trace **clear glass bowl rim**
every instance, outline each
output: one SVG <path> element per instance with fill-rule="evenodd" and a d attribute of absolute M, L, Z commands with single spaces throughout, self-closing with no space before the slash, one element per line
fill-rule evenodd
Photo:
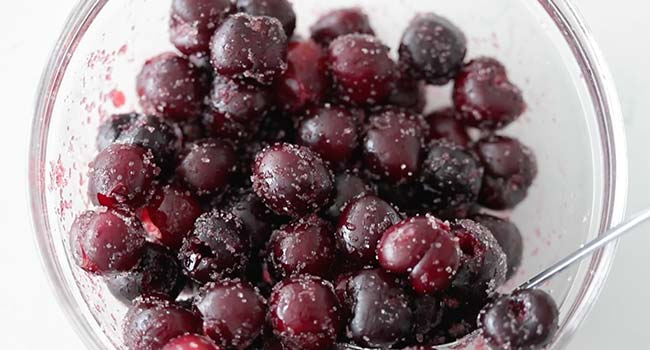
<path fill-rule="evenodd" d="M 33 229 L 42 264 L 56 299 L 86 347 L 90 349 L 106 350 L 95 329 L 83 315 L 73 295 L 73 286 L 65 284 L 63 267 L 54 252 L 45 196 L 46 192 L 46 148 L 51 115 L 57 96 L 58 90 L 73 52 L 93 20 L 109 0 L 80 0 L 70 14 L 45 67 L 38 87 L 31 132 L 28 165 L 29 197 Z M 570 48 L 589 89 L 589 93 L 598 118 L 599 133 L 604 136 L 600 139 L 604 153 L 604 187 L 603 210 L 599 231 L 599 235 L 609 228 L 621 222 L 624 217 L 627 198 L 627 156 L 623 121 L 619 100 L 608 69 L 590 32 L 576 8 L 567 0 L 537 0 L 561 32 Z M 617 244 L 612 244 L 593 256 L 588 263 L 589 271 L 581 285 L 576 298 L 552 345 L 555 350 L 566 346 L 600 294 L 614 259 Z"/>

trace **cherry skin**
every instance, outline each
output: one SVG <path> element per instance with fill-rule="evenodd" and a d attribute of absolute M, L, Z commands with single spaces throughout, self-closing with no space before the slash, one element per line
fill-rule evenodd
<path fill-rule="evenodd" d="M 104 208 L 93 211 L 87 211 L 79 215 L 74 221 L 70 231 L 70 246 L 74 259 L 78 266 L 89 272 L 100 274 L 114 272 L 127 271 L 134 267 L 140 260 L 145 242 L 145 233 L 139 220 L 127 212 L 120 212 Z"/>
<path fill-rule="evenodd" d="M 420 116 L 404 111 L 390 108 L 376 112 L 369 117 L 365 138 L 363 143 L 364 163 L 371 172 L 394 184 L 414 179 L 419 173 L 422 161 L 423 137 L 427 128 Z"/>
<path fill-rule="evenodd" d="M 447 211 L 456 212 L 460 209 L 465 209 L 474 204 L 477 199 L 481 186 L 484 169 L 478 159 L 467 150 L 453 143 L 443 140 L 432 142 L 429 146 L 429 151 L 422 167 L 422 181 L 426 195 L 423 199 L 434 212 Z"/>
<path fill-rule="evenodd" d="M 125 114 L 118 114 L 110 116 L 109 118 L 100 124 L 96 140 L 96 147 L 98 151 L 102 151 L 109 146 L 114 143 L 124 130 L 126 130 L 139 115 L 136 113 L 127 113 Z"/>
<path fill-rule="evenodd" d="M 116 208 L 123 207 L 136 208 L 144 203 L 152 192 L 155 179 L 160 172 L 154 161 L 151 151 L 136 145 L 113 144 L 97 154 L 93 161 L 89 164 L 88 183 L 88 194 L 93 204 L 106 206 L 110 208 Z"/>
<path fill-rule="evenodd" d="M 110 274 L 105 278 L 109 291 L 119 299 L 125 302 L 129 302 L 141 295 L 149 295 L 154 294 L 168 297 L 170 300 L 176 298 L 186 284 L 186 279 L 176 258 L 170 251 L 159 245 L 147 243 L 144 247 L 142 257 L 137 266 L 129 271 Z"/>
<path fill-rule="evenodd" d="M 544 291 L 538 290 L 519 290 L 510 295 L 505 295 L 484 309 L 479 317 L 479 325 L 482 329 L 484 335 L 488 342 L 496 347 L 515 350 L 540 349 L 550 343 L 558 329 L 558 309 L 552 297 Z"/>
<path fill-rule="evenodd" d="M 421 81 L 413 77 L 407 72 L 400 70 L 399 77 L 396 82 L 387 99 L 385 104 L 414 111 L 420 113 L 424 110 L 426 103 L 426 95 L 425 84 Z"/>
<path fill-rule="evenodd" d="M 372 186 L 360 177 L 351 173 L 348 172 L 337 175 L 335 178 L 335 189 L 336 193 L 331 206 L 327 210 L 326 215 L 332 220 L 336 222 L 341 214 L 347 203 L 354 198 L 366 194 L 372 194 L 376 192 Z"/>
<path fill-rule="evenodd" d="M 279 20 L 287 37 L 291 37 L 294 31 L 296 23 L 296 16 L 291 3 L 287 0 L 237 0 L 236 3 L 239 12 L 244 12 L 250 15 L 257 16 L 266 16 L 273 17 Z"/>
<path fill-rule="evenodd" d="M 460 266 L 461 255 L 458 242 L 451 234 L 447 224 L 432 216 L 425 216 L 406 219 L 394 225 L 384 232 L 377 248 L 377 254 L 380 265 L 388 271 L 399 274 L 408 274 L 411 285 L 418 294 L 427 294 L 442 291 L 451 286 L 454 277 Z"/>
<path fill-rule="evenodd" d="M 188 145 L 185 153 L 182 157 L 176 171 L 185 184 L 186 184 L 199 195 L 212 194 L 224 190 L 236 169 L 236 154 L 232 146 L 225 142 L 214 139 L 204 139 Z"/>
<path fill-rule="evenodd" d="M 308 110 L 297 131 L 298 141 L 303 145 L 318 153 L 322 158 L 336 168 L 340 168 L 353 158 L 358 147 L 359 141 L 355 117 L 351 111 L 345 108 L 339 107 L 327 106 Z"/>
<path fill-rule="evenodd" d="M 466 39 L 462 31 L 447 19 L 432 13 L 426 13 L 417 15 L 410 23 L 404 32 L 399 50 L 400 56 L 400 62 L 408 67 L 411 74 L 415 77 L 422 79 L 431 84 L 438 85 L 444 85 L 455 77 L 462 66 L 466 51 Z"/>
<path fill-rule="evenodd" d="M 526 106 L 519 88 L 509 81 L 505 67 L 498 60 L 483 57 L 471 61 L 462 68 L 456 79 L 453 91 L 453 101 L 463 123 L 486 130 L 493 130 L 502 128 L 514 121 L 524 112 Z"/>
<path fill-rule="evenodd" d="M 281 342 L 286 350 L 323 350 L 330 349 L 334 344 L 339 329 L 340 321 L 339 311 L 340 307 L 332 285 L 328 282 L 319 278 L 307 275 L 290 279 L 276 285 L 269 299 L 269 318 L 273 333 Z"/>
<path fill-rule="evenodd" d="M 167 185 L 157 190 L 152 197 L 146 207 L 143 208 L 140 215 L 151 238 L 156 242 L 172 249 L 177 249 L 181 246 L 183 239 L 187 236 L 194 226 L 194 222 L 202 212 L 198 202 L 188 190 L 175 185 Z"/>
<path fill-rule="evenodd" d="M 361 8 L 353 7 L 334 10 L 323 15 L 311 26 L 310 30 L 312 39 L 322 45 L 326 46 L 337 37 L 348 34 L 365 34 L 374 35 L 374 32 L 370 25 L 368 17 Z"/>
<path fill-rule="evenodd" d="M 332 226 L 326 221 L 313 214 L 283 226 L 272 233 L 267 248 L 267 253 L 274 272 L 281 279 L 292 275 L 307 274 L 318 276 L 327 277 L 335 261 L 335 245 Z"/>
<path fill-rule="evenodd" d="M 200 113 L 202 102 L 209 89 L 201 75 L 201 71 L 187 59 L 172 53 L 164 53 L 146 61 L 136 79 L 136 88 L 140 103 L 145 113 L 175 120 L 185 120 Z"/>
<path fill-rule="evenodd" d="M 205 334 L 221 347 L 231 349 L 244 349 L 254 342 L 261 331 L 264 323 L 266 308 L 265 301 L 260 294 L 247 283 L 237 279 L 210 283 L 203 287 L 196 300 L 195 305 L 203 320 L 203 329 Z"/>
<path fill-rule="evenodd" d="M 247 82 L 238 81 L 221 77 L 214 79 L 207 110 L 204 117 L 205 123 L 212 135 L 216 137 L 223 137 L 234 140 L 247 139 L 257 131 L 255 126 L 261 122 L 271 107 L 272 97 L 268 88 Z"/>
<path fill-rule="evenodd" d="M 272 232 L 273 225 L 279 220 L 262 202 L 252 191 L 248 190 L 235 197 L 232 201 L 229 207 L 232 213 L 241 220 L 246 235 L 250 237 L 253 248 L 260 248 L 264 246 Z"/>
<path fill-rule="evenodd" d="M 161 348 L 173 339 L 188 333 L 197 333 L 200 329 L 201 321 L 195 314 L 176 305 L 167 300 L 152 296 L 147 296 L 136 299 L 134 303 L 125 316 L 123 327 L 123 336 L 124 342 L 128 349 L 139 350 L 156 350 Z"/>
<path fill-rule="evenodd" d="M 251 79 L 263 84 L 270 84 L 276 79 L 283 74 L 287 67 L 286 59 L 287 53 L 287 37 L 280 22 L 275 18 L 263 16 L 253 16 L 242 13 L 238 13 L 229 17 L 216 31 L 211 40 L 211 64 L 219 74 L 230 78 Z"/>
<path fill-rule="evenodd" d="M 203 56 L 209 52 L 209 48 L 210 40 L 216 28 L 220 26 L 230 14 L 234 13 L 234 7 L 231 1 L 227 0 L 174 0 L 172 3 L 170 21 L 170 40 L 175 47 L 184 54 L 189 55 L 198 54 Z"/>
<path fill-rule="evenodd" d="M 405 291 L 401 286 L 399 280 L 379 268 L 369 270 L 362 270 L 349 277 L 346 285 L 343 303 L 349 318 L 345 335 L 356 344 L 363 347 L 378 348 L 389 348 L 393 345 L 406 339 L 411 331 L 412 317 L 412 312 L 409 306 L 409 301 Z"/>
<path fill-rule="evenodd" d="M 444 316 L 441 322 L 433 333 L 428 336 L 433 341 L 440 344 L 454 341 L 467 335 L 473 332 L 477 329 L 477 318 L 481 310 L 486 305 L 493 301 L 483 293 L 475 293 L 472 289 L 452 288 L 446 291 L 440 296 L 444 312 Z"/>
<path fill-rule="evenodd" d="M 248 237 L 243 234 L 243 227 L 241 221 L 231 213 L 218 210 L 214 210 L 203 214 L 196 220 L 195 227 L 190 236 L 185 239 L 179 253 L 178 257 L 188 276 L 200 282 L 207 282 L 217 280 L 225 276 L 231 276 L 243 271 L 250 257 L 250 242 Z"/>
<path fill-rule="evenodd" d="M 333 191 L 333 176 L 320 157 L 307 148 L 285 143 L 271 146 L 266 148 L 255 157 L 251 179 L 256 193 L 268 207 L 278 214 L 296 217 L 300 217 L 323 208 L 328 203 Z"/>
<path fill-rule="evenodd" d="M 489 136 L 478 141 L 474 147 L 474 149 L 485 169 L 485 173 L 479 197 L 479 203 L 488 208 L 500 210 L 513 208 L 527 197 L 528 190 L 537 174 L 537 167 L 535 157 L 531 150 L 515 139 L 503 136 Z"/>
<path fill-rule="evenodd" d="M 466 128 L 464 126 L 458 119 L 458 113 L 452 108 L 445 108 L 431 113 L 426 117 L 429 127 L 429 140 L 439 140 L 443 139 L 463 147 L 468 147 L 471 140 Z"/>
<path fill-rule="evenodd" d="M 336 237 L 339 249 L 344 256 L 349 260 L 359 265 L 371 264 L 375 258 L 377 244 L 385 230 L 400 221 L 401 217 L 397 210 L 388 203 L 373 195 L 366 195 L 355 198 L 348 202 L 340 216 L 338 222 L 336 229 Z"/>
<path fill-rule="evenodd" d="M 286 72 L 277 80 L 274 86 L 276 102 L 283 110 L 295 113 L 300 111 L 311 105 L 315 105 L 322 101 L 330 84 L 327 72 L 327 65 L 325 51 L 317 44 L 309 39 L 305 41 L 290 41 L 288 48 L 287 60 L 288 64 Z"/>
<path fill-rule="evenodd" d="M 198 335 L 194 334 L 188 334 L 176 338 L 165 345 L 161 350 L 221 350 L 223 349 L 217 346 L 209 339 L 203 336 Z"/>
<path fill-rule="evenodd" d="M 515 224 L 510 221 L 485 214 L 473 216 L 473 220 L 489 229 L 503 250 L 506 256 L 508 269 L 506 279 L 512 277 L 521 264 L 523 253 L 523 239 L 519 230 Z"/>
<path fill-rule="evenodd" d="M 442 321 L 444 314 L 444 309 L 443 304 L 438 296 L 428 295 L 419 295 L 412 298 L 411 307 L 413 316 L 412 321 L 413 336 L 411 341 L 418 344 L 427 343 L 435 333 Z"/>
<path fill-rule="evenodd" d="M 350 34 L 338 37 L 331 42 L 328 49 L 328 62 L 334 85 L 344 101 L 359 105 L 373 105 L 383 102 L 389 95 L 397 77 L 396 65 L 388 55 L 389 48 L 376 38 L 366 34 Z"/>
<path fill-rule="evenodd" d="M 139 116 L 133 119 L 129 126 L 124 129 L 116 139 L 117 143 L 137 145 L 149 149 L 153 153 L 156 163 L 162 167 L 172 163 L 174 155 L 180 147 L 181 130 L 175 125 L 158 117 L 152 116 Z"/>
<path fill-rule="evenodd" d="M 206 131 L 200 116 L 189 119 L 185 121 L 177 123 L 177 124 L 181 131 L 183 144 L 191 143 L 207 137 Z"/>
<path fill-rule="evenodd" d="M 498 242 L 488 228 L 468 219 L 462 219 L 455 222 L 452 226 L 452 234 L 457 238 L 462 253 L 461 260 L 461 265 L 454 279 L 453 285 L 457 287 L 469 289 L 479 294 L 483 293 L 487 295 L 491 295 L 505 282 L 507 270 L 507 265 L 506 256 Z"/>

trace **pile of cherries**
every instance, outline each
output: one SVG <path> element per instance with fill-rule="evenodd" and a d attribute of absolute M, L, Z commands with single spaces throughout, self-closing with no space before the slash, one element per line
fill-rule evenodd
<path fill-rule="evenodd" d="M 112 293 L 132 305 L 124 320 L 124 343 L 132 350 L 243 349 L 319 350 L 354 346 L 379 349 L 436 345 L 453 341 L 475 330 L 481 309 L 493 302 L 479 317 L 487 338 L 494 346 L 505 349 L 534 349 L 549 343 L 557 327 L 557 310 L 552 298 L 540 291 L 523 291 L 501 298 L 495 292 L 518 267 L 522 257 L 522 238 L 516 227 L 507 220 L 480 213 L 481 207 L 497 210 L 511 209 L 523 200 L 538 170 L 532 152 L 516 139 L 493 133 L 521 116 L 526 107 L 520 90 L 508 80 L 505 67 L 495 59 L 483 57 L 466 61 L 466 37 L 452 22 L 432 13 L 416 15 L 403 34 L 397 62 L 390 57 L 389 48 L 376 37 L 367 17 L 360 8 L 339 9 L 323 15 L 311 28 L 311 38 L 292 37 L 296 19 L 291 3 L 281 0 L 173 0 L 169 37 L 180 53 L 165 53 L 147 60 L 136 80 L 142 113 L 114 115 L 101 126 L 97 139 L 98 153 L 89 166 L 88 193 L 96 209 L 81 213 L 72 226 L 70 240 L 73 255 L 80 268 L 103 277 Z M 424 116 L 425 85 L 442 85 L 453 82 L 453 106 Z"/>

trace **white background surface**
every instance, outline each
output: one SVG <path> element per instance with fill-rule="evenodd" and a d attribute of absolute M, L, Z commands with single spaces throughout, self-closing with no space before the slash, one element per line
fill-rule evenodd
<path fill-rule="evenodd" d="M 75 0 L 39 1 L 2 0 L 0 8 L 0 166 L 0 183 L 3 189 L 0 197 L 0 349 L 84 349 L 53 298 L 41 269 L 30 227 L 26 197 L 26 157 L 34 94 L 39 77 L 49 52 Z M 623 105 L 630 157 L 630 189 L 628 214 L 650 204 L 650 90 L 650 0 L 574 0 L 581 10 L 599 43 L 612 72 Z M 616 349 L 650 349 L 650 335 L 647 316 L 650 311 L 650 278 L 647 260 L 650 256 L 650 227 L 646 227 L 645 232 L 628 237 L 622 242 L 613 269 L 602 296 L 569 349 L 611 350 Z"/>

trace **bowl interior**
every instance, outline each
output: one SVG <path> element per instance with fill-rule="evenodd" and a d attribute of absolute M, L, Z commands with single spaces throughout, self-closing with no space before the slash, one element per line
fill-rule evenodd
<path fill-rule="evenodd" d="M 469 58 L 484 55 L 494 56 L 504 62 L 512 80 L 522 88 L 528 105 L 525 115 L 502 133 L 515 136 L 534 150 L 539 164 L 539 175 L 525 202 L 510 214 L 526 238 L 523 266 L 506 289 L 517 285 L 599 233 L 610 219 L 612 202 L 611 179 L 612 172 L 611 151 L 604 140 L 611 137 L 603 127 L 603 114 L 593 93 L 593 81 L 583 75 L 583 68 L 574 55 L 574 47 L 564 36 L 540 1 L 502 0 L 485 1 L 463 0 L 450 1 L 390 0 L 341 0 L 319 1 L 295 0 L 294 4 L 298 17 L 297 33 L 306 38 L 309 26 L 318 16 L 329 9 L 357 5 L 366 10 L 379 37 L 390 46 L 395 57 L 401 33 L 415 13 L 433 11 L 449 18 L 464 30 L 469 40 Z M 33 191 L 41 205 L 41 226 L 47 230 L 37 234 L 47 236 L 46 264 L 55 265 L 58 273 L 53 283 L 70 291 L 69 308 L 93 339 L 93 345 L 107 349 L 122 348 L 120 324 L 126 308 L 109 293 L 99 278 L 86 274 L 75 266 L 67 250 L 67 232 L 76 214 L 90 206 L 86 193 L 86 166 L 95 153 L 95 137 L 98 124 L 112 113 L 139 110 L 135 92 L 135 77 L 145 59 L 161 52 L 174 50 L 168 41 L 167 25 L 170 0 L 136 0 L 127 2 L 113 1 L 88 2 L 80 8 L 89 12 L 76 18 L 78 36 L 69 39 L 69 46 L 58 47 L 60 54 L 68 54 L 69 63 L 44 79 L 56 79 L 56 83 L 44 85 L 38 117 L 45 120 L 32 141 L 41 147 L 43 159 L 32 159 L 40 180 Z M 583 297 L 592 275 L 588 270 L 598 265 L 591 261 L 570 269 L 545 285 L 561 306 L 562 321 L 566 323 L 577 306 L 590 302 Z M 428 90 L 428 109 L 450 105 L 450 87 L 435 87 Z"/>

